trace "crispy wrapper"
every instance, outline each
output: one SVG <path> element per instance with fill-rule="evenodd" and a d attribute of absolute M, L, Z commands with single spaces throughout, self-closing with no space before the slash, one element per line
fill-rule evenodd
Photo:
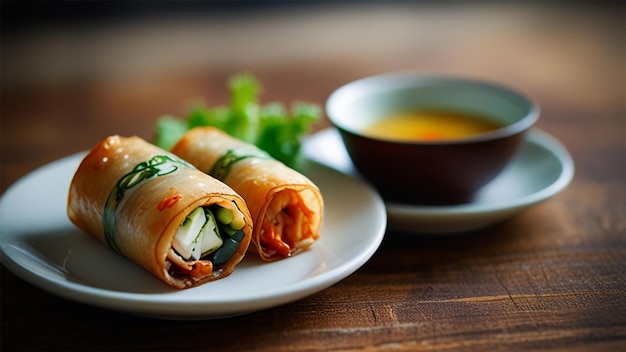
<path fill-rule="evenodd" d="M 170 150 L 203 171 L 223 181 L 244 198 L 253 217 L 254 226 L 251 245 L 249 250 L 257 252 L 264 261 L 271 261 L 295 255 L 318 241 L 323 213 L 323 198 L 317 186 L 305 176 L 269 156 L 255 146 L 237 139 L 214 127 L 200 127 L 191 130 Z"/>
<path fill-rule="evenodd" d="M 122 255 L 127 257 L 173 287 L 181 289 L 195 286 L 230 275 L 245 255 L 251 239 L 252 221 L 249 211 L 243 199 L 225 184 L 205 174 L 179 158 L 137 137 L 127 137 L 111 136 L 96 145 L 81 162 L 71 182 L 68 200 L 68 216 L 77 227 L 94 236 Z M 179 226 L 194 209 L 214 204 L 230 209 L 237 208 L 245 217 L 244 236 L 233 255 L 224 264 L 216 265 L 205 259 L 185 261 L 172 247 L 172 242 Z"/>

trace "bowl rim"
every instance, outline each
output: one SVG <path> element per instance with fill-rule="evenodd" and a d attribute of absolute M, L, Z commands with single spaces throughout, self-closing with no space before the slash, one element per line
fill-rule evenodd
<path fill-rule="evenodd" d="M 537 121 L 540 114 L 540 108 L 535 99 L 528 93 L 518 88 L 484 79 L 466 77 L 459 75 L 424 73 L 409 71 L 398 71 L 369 76 L 357 79 L 344 84 L 332 91 L 328 97 L 325 105 L 326 115 L 331 124 L 343 134 L 349 134 L 370 140 L 401 145 L 425 145 L 429 146 L 440 145 L 457 145 L 490 141 L 513 136 L 528 131 Z M 399 88 L 430 85 L 434 83 L 439 84 L 453 84 L 461 86 L 472 86 L 495 91 L 523 102 L 528 106 L 528 110 L 522 118 L 515 122 L 494 130 L 488 131 L 462 138 L 430 141 L 421 140 L 403 140 L 366 135 L 357 130 L 347 127 L 334 116 L 334 110 L 339 103 L 342 95 L 347 94 L 356 87 L 368 83 L 380 80 L 398 80 L 397 87 Z M 379 92 L 398 89 L 394 88 L 375 90 Z"/>

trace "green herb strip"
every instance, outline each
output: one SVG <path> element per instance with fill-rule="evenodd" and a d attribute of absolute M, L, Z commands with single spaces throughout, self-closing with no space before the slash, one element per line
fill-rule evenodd
<path fill-rule="evenodd" d="M 211 169 L 208 174 L 221 181 L 224 181 L 230 172 L 232 167 L 239 161 L 249 158 L 254 158 L 265 159 L 270 158 L 268 154 L 258 149 L 250 148 L 237 148 L 235 149 L 230 149 L 218 159 Z"/>
<path fill-rule="evenodd" d="M 105 204 L 102 218 L 106 242 L 114 251 L 122 255 L 123 254 L 117 245 L 115 239 L 115 225 L 119 206 L 123 199 L 127 191 L 142 184 L 146 181 L 153 178 L 170 174 L 176 172 L 180 166 L 189 167 L 193 166 L 180 159 L 169 156 L 162 155 L 158 155 L 153 157 L 149 160 L 138 164 L 128 173 L 123 176 L 117 183 L 109 195 Z"/>

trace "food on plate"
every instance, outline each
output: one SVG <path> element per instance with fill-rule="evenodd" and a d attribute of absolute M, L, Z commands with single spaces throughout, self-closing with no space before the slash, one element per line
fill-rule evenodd
<path fill-rule="evenodd" d="M 251 238 L 252 224 L 250 213 L 243 199 L 227 185 L 197 169 L 182 159 L 137 137 L 110 136 L 99 143 L 85 156 L 74 175 L 69 191 L 67 212 L 70 219 L 76 226 L 99 239 L 116 252 L 132 260 L 171 286 L 181 289 L 195 286 L 230 275 L 246 253 Z"/>
<path fill-rule="evenodd" d="M 252 74 L 240 73 L 230 78 L 228 85 L 231 94 L 229 105 L 210 107 L 203 102 L 196 102 L 189 107 L 186 119 L 169 116 L 163 116 L 157 120 L 155 145 L 168 150 L 189 130 L 196 127 L 211 126 L 219 128 L 234 137 L 255 145 L 268 153 L 274 158 L 293 168 L 298 168 L 300 159 L 301 140 L 309 131 L 312 124 L 319 120 L 321 113 L 321 109 L 318 105 L 299 101 L 293 103 L 289 110 L 280 102 L 271 102 L 267 104 L 260 104 L 259 98 L 262 88 L 259 82 Z"/>
<path fill-rule="evenodd" d="M 250 249 L 257 252 L 264 261 L 271 261 L 295 255 L 318 241 L 323 214 L 323 200 L 319 189 L 311 180 L 295 170 L 272 158 L 265 152 L 253 145 L 237 139 L 214 127 L 199 127 L 187 132 L 170 151 L 189 162 L 199 169 L 223 181 L 244 198 L 252 215 L 254 226 Z"/>

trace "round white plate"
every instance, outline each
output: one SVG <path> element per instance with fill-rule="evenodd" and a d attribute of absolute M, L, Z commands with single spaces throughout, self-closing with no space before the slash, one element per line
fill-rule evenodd
<path fill-rule="evenodd" d="M 25 280 L 43 289 L 68 299 L 100 307 L 141 315 L 174 319 L 206 319 L 243 314 L 276 306 L 297 300 L 322 290 L 345 278 L 364 264 L 379 247 L 386 228 L 386 215 L 383 201 L 374 190 L 362 181 L 316 163 L 309 163 L 304 171 L 320 188 L 325 201 L 324 219 L 318 243 L 305 252 L 281 261 L 264 263 L 254 254 L 248 254 L 229 277 L 185 290 L 173 289 L 127 259 L 117 255 L 103 244 L 73 226 L 66 216 L 67 193 L 72 176 L 84 154 L 80 153 L 51 163 L 29 174 L 10 187 L 0 200 L 0 259 L 7 268 Z"/>
<path fill-rule="evenodd" d="M 388 228 L 393 231 L 418 234 L 445 234 L 465 232 L 481 229 L 493 225 L 509 218 L 527 208 L 551 197 L 566 188 L 573 178 L 574 166 L 571 156 L 560 142 L 548 134 L 534 128 L 529 133 L 525 142 L 513 160 L 499 176 L 481 190 L 474 201 L 467 204 L 451 206 L 425 206 L 387 202 Z M 351 161 L 336 129 L 330 128 L 315 134 L 308 139 L 304 147 L 304 152 L 307 157 L 352 176 L 359 177 Z"/>

